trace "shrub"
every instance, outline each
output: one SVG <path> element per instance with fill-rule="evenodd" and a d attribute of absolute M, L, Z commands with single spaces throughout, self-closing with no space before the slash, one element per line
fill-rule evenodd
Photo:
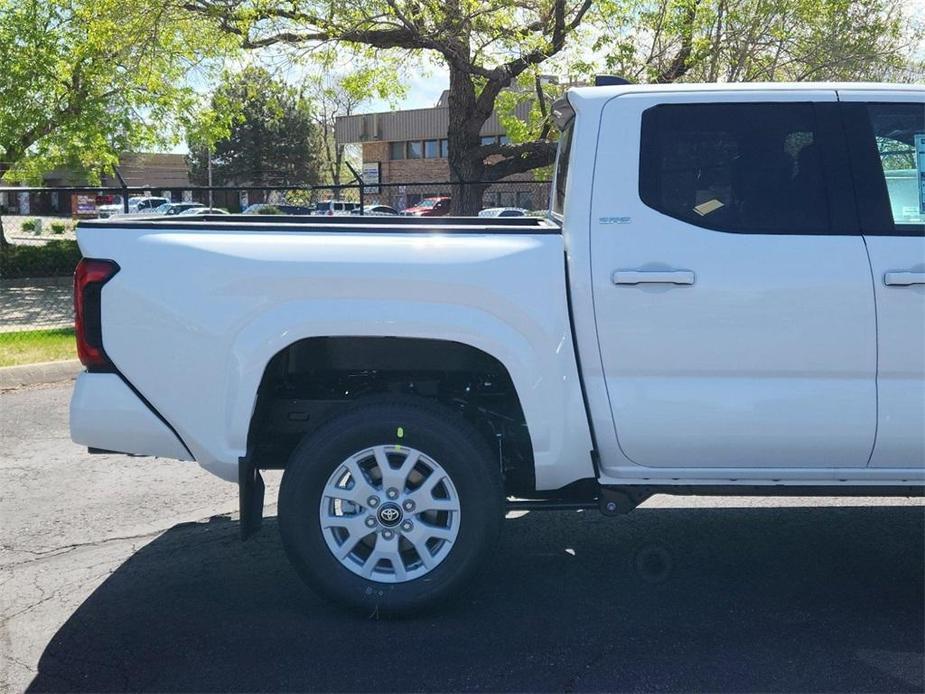
<path fill-rule="evenodd" d="M 24 232 L 31 232 L 36 231 L 37 224 L 35 219 L 28 219 L 23 221 L 21 225 L 21 230 Z"/>
<path fill-rule="evenodd" d="M 56 240 L 40 246 L 10 245 L 0 248 L 0 278 L 9 279 L 19 278 L 64 276 L 71 275 L 82 255 L 75 240 Z"/>
<path fill-rule="evenodd" d="M 67 229 L 67 225 L 63 222 L 52 222 L 50 226 L 52 233 L 59 235 L 64 233 Z"/>
<path fill-rule="evenodd" d="M 281 210 L 277 207 L 275 205 L 265 204 L 254 210 L 254 214 L 267 215 L 279 215 L 283 214 Z"/>

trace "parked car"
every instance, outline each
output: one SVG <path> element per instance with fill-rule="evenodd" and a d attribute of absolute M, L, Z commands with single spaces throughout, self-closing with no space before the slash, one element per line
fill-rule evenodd
<path fill-rule="evenodd" d="M 522 208 L 504 207 L 498 207 L 494 208 L 488 208 L 481 210 L 478 214 L 479 217 L 519 217 L 526 216 L 528 211 Z"/>
<path fill-rule="evenodd" d="M 886 185 L 894 170 L 908 170 L 925 131 L 925 89 L 922 85 L 747 84 L 575 87 L 552 108 L 560 133 L 548 218 L 417 220 L 401 217 L 301 221 L 312 233 L 294 233 L 291 218 L 273 235 L 273 222 L 244 216 L 177 229 L 163 219 L 79 222 L 76 235 L 83 255 L 75 276 L 77 350 L 87 370 L 78 376 L 70 409 L 71 437 L 91 449 L 190 460 L 240 487 L 240 523 L 244 537 L 258 530 L 263 504 L 262 469 L 284 469 L 277 504 L 282 544 L 299 575 L 321 594 L 370 614 L 396 614 L 439 604 L 467 582 L 490 551 L 506 510 L 598 509 L 608 516 L 628 512 L 653 494 L 794 495 L 920 495 L 925 487 L 925 222 L 904 181 Z"/>
<path fill-rule="evenodd" d="M 338 200 L 328 200 L 316 203 L 314 209 L 313 214 L 323 216 L 339 216 L 352 214 L 359 207 L 358 203 Z"/>
<path fill-rule="evenodd" d="M 187 211 L 204 207 L 203 203 L 193 202 L 177 202 L 179 203 L 168 202 L 156 208 L 154 212 L 158 214 L 162 214 L 168 216 L 173 216 L 181 214 Z"/>
<path fill-rule="evenodd" d="M 314 207 L 281 203 L 256 203 L 250 205 L 242 211 L 243 214 L 272 214 L 295 215 L 309 215 L 313 213 Z"/>
<path fill-rule="evenodd" d="M 196 207 L 185 210 L 179 213 L 179 216 L 190 216 L 213 215 L 226 215 L 230 213 L 224 208 L 208 207 L 203 206 L 201 207 Z"/>
<path fill-rule="evenodd" d="M 123 199 L 121 195 L 112 195 L 111 197 L 112 201 L 108 203 L 97 206 L 97 214 L 98 218 L 104 219 L 124 212 Z M 132 198 L 129 198 L 129 204 L 132 205 Z M 141 198 L 135 198 L 135 202 Z"/>
<path fill-rule="evenodd" d="M 362 214 L 366 216 L 392 216 L 400 214 L 397 210 L 390 206 L 378 204 L 371 205 L 367 205 L 362 208 Z M 361 210 L 357 207 L 351 211 L 351 214 L 357 215 L 361 215 Z"/>
<path fill-rule="evenodd" d="M 123 204 L 123 198 L 119 195 L 113 195 L 113 203 L 97 206 L 98 218 L 108 218 L 126 213 L 126 208 Z M 140 201 L 144 199 L 144 196 L 130 196 L 128 199 L 128 212 L 130 214 Z"/>
<path fill-rule="evenodd" d="M 432 197 L 423 199 L 413 206 L 403 210 L 402 214 L 408 216 L 444 216 L 449 214 L 450 208 L 451 198 L 447 197 Z"/>
<path fill-rule="evenodd" d="M 167 198 L 161 197 L 143 197 L 135 199 L 134 203 L 132 202 L 133 198 L 130 197 L 129 214 L 151 214 L 156 212 L 159 207 L 170 202 Z"/>

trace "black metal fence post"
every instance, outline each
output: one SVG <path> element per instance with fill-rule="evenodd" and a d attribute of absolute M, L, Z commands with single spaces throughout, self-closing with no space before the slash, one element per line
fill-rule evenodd
<path fill-rule="evenodd" d="M 122 191 L 121 195 L 122 199 L 123 212 L 128 215 L 129 209 L 129 204 L 127 190 L 128 187 L 126 182 L 120 172 L 118 166 L 114 166 L 113 170 L 120 184 Z"/>

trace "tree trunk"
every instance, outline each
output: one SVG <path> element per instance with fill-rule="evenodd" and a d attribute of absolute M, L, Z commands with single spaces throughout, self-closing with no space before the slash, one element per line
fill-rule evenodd
<path fill-rule="evenodd" d="M 476 90 L 470 75 L 464 71 L 451 67 L 450 72 L 450 88 L 448 98 L 448 159 L 450 170 L 450 180 L 454 183 L 452 190 L 451 215 L 475 215 L 482 207 L 482 195 L 487 185 L 481 184 L 484 174 L 484 164 L 480 152 L 480 130 L 486 119 L 478 112 Z"/>

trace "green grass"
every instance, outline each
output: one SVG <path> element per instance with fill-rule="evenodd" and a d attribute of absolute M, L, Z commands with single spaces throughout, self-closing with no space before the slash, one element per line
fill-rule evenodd
<path fill-rule="evenodd" d="M 72 328 L 37 330 L 13 332 L 0 332 L 0 367 L 72 359 L 76 358 L 76 350 L 74 332 Z"/>

